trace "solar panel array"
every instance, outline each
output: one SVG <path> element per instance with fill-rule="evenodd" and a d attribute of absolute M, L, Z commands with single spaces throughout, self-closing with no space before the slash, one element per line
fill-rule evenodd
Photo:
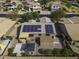
<path fill-rule="evenodd" d="M 35 47 L 35 44 L 33 42 L 32 44 L 28 43 L 26 44 L 22 44 L 21 51 L 34 51 Z"/>
<path fill-rule="evenodd" d="M 22 32 L 41 32 L 41 25 L 24 25 L 23 28 Z"/>
<path fill-rule="evenodd" d="M 52 25 L 45 25 L 45 30 L 47 34 L 53 33 L 53 29 Z"/>
<path fill-rule="evenodd" d="M 23 25 L 22 33 L 23 32 L 42 32 L 40 31 L 45 30 L 43 29 L 41 29 L 41 25 Z M 46 34 L 49 34 L 54 33 L 53 30 L 53 26 L 51 24 L 47 24 L 46 26 L 45 24 L 45 29 Z"/>

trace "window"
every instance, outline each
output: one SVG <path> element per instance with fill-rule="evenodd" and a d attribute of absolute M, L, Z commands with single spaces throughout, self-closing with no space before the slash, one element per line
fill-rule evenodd
<path fill-rule="evenodd" d="M 52 7 L 55 8 L 55 6 Z"/>
<path fill-rule="evenodd" d="M 30 53 L 33 54 L 33 52 Z"/>
<path fill-rule="evenodd" d="M 54 36 L 51 37 L 54 38 Z"/>
<path fill-rule="evenodd" d="M 33 6 L 36 7 L 36 5 Z"/>
<path fill-rule="evenodd" d="M 40 37 L 36 37 L 35 41 L 38 45 L 39 47 L 40 45 Z"/>
<path fill-rule="evenodd" d="M 50 36 L 50 34 L 46 34 L 46 36 Z"/>
<path fill-rule="evenodd" d="M 40 36 L 41 36 L 41 34 L 37 34 Z"/>
<path fill-rule="evenodd" d="M 34 35 L 33 34 L 29 34 L 29 37 L 33 37 Z"/>

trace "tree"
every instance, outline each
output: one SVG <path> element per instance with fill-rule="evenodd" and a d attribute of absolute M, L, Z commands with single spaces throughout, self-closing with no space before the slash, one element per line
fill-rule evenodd
<path fill-rule="evenodd" d="M 69 9 L 72 5 L 70 3 L 66 3 L 66 5 Z"/>
<path fill-rule="evenodd" d="M 21 10 L 23 6 L 22 4 L 18 4 L 17 7 L 18 10 Z"/>
<path fill-rule="evenodd" d="M 22 20 L 20 21 L 24 22 L 28 22 L 29 20 L 33 19 L 33 17 L 31 13 L 26 13 L 22 15 L 21 16 Z"/>
<path fill-rule="evenodd" d="M 70 0 L 59 0 L 64 3 L 65 3 L 69 1 Z"/>
<path fill-rule="evenodd" d="M 18 10 L 17 9 L 13 9 L 7 17 L 8 17 L 13 20 L 16 20 L 17 19 L 19 15 L 18 14 Z"/>
<path fill-rule="evenodd" d="M 44 49 L 40 49 L 37 51 L 41 54 L 44 54 Z"/>
<path fill-rule="evenodd" d="M 45 49 L 44 52 L 45 55 L 52 55 L 52 50 L 50 49 Z"/>
<path fill-rule="evenodd" d="M 8 51 L 8 55 L 12 55 L 12 54 L 14 47 L 13 48 L 9 48 Z"/>
<path fill-rule="evenodd" d="M 39 13 L 37 12 L 32 12 L 33 19 L 38 19 L 39 17 Z"/>
<path fill-rule="evenodd" d="M 52 52 L 54 56 L 62 56 L 61 51 L 63 50 L 54 48 Z"/>
<path fill-rule="evenodd" d="M 39 49 L 38 51 L 40 54 L 47 55 L 52 55 L 52 49 Z"/>
<path fill-rule="evenodd" d="M 40 22 L 39 18 L 38 20 L 37 18 L 36 22 Z"/>
<path fill-rule="evenodd" d="M 51 13 L 52 18 L 53 17 L 52 21 L 56 21 L 54 22 L 59 23 L 60 20 L 61 22 L 61 17 L 62 19 L 65 15 L 64 11 L 61 9 L 54 11 Z"/>
<path fill-rule="evenodd" d="M 37 12 L 33 12 L 29 13 L 29 12 L 22 15 L 21 16 L 22 19 L 21 22 L 27 22 L 32 19 L 36 19 L 35 20 L 39 18 L 39 13 Z"/>
<path fill-rule="evenodd" d="M 64 57 L 69 57 L 73 56 L 74 52 L 73 54 L 73 51 L 67 48 L 66 48 L 62 50 L 62 53 Z"/>
<path fill-rule="evenodd" d="M 79 0 L 76 0 L 77 3 L 79 3 Z"/>

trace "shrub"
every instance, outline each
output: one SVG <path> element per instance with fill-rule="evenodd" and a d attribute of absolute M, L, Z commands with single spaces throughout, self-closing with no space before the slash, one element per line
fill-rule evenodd
<path fill-rule="evenodd" d="M 14 49 L 14 46 L 13 48 L 9 48 L 8 50 L 8 54 L 9 56 L 13 54 L 12 53 Z"/>

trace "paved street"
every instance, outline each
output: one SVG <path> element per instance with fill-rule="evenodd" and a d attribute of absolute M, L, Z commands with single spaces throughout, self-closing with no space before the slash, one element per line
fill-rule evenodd
<path fill-rule="evenodd" d="M 62 18 L 63 22 L 61 22 L 67 24 L 72 23 L 66 18 Z"/>
<path fill-rule="evenodd" d="M 3 59 L 78 59 L 78 57 L 6 57 Z"/>
<path fill-rule="evenodd" d="M 79 17 L 71 17 L 69 18 L 62 18 L 63 22 L 61 23 L 70 24 L 79 24 Z"/>
<path fill-rule="evenodd" d="M 79 17 L 71 17 L 70 20 L 75 24 L 79 24 Z"/>

